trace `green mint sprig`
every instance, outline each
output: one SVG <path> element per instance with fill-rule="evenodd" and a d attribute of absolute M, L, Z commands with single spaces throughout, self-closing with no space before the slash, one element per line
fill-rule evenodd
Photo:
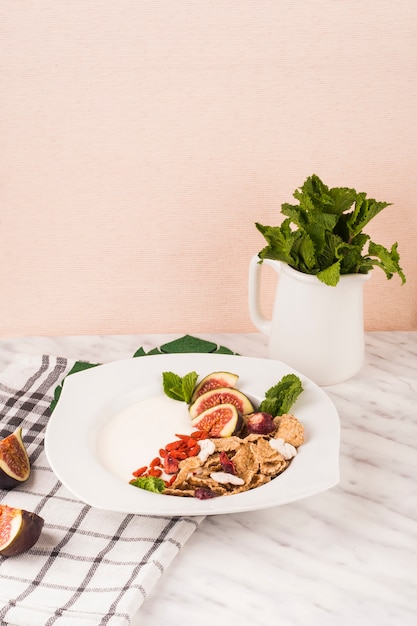
<path fill-rule="evenodd" d="M 399 263 L 398 242 L 394 243 L 390 250 L 370 240 L 370 236 L 362 231 L 371 220 L 390 204 L 367 198 L 365 193 L 344 187 L 328 188 L 316 174 L 308 177 L 300 189 L 296 190 L 293 195 L 299 204 L 295 205 L 285 203 L 281 205 L 281 212 L 285 217 L 280 226 L 266 226 L 256 222 L 256 227 L 266 240 L 268 245 L 259 252 L 259 260 L 268 259 L 279 260 L 304 273 L 316 275 L 319 280 L 330 286 L 337 285 L 341 275 L 359 273 L 366 274 L 375 267 L 381 268 L 389 279 L 397 273 L 404 285 L 406 277 Z"/>
<path fill-rule="evenodd" d="M 199 375 L 195 371 L 190 372 L 183 377 L 182 377 L 170 371 L 162 373 L 163 381 L 163 389 L 165 394 L 172 399 L 185 402 L 189 404 Z"/>
<path fill-rule="evenodd" d="M 295 374 L 287 374 L 279 382 L 268 390 L 265 394 L 265 399 L 260 403 L 259 411 L 268 413 L 274 417 L 288 413 L 291 407 L 302 392 L 303 388 L 301 381 Z"/>

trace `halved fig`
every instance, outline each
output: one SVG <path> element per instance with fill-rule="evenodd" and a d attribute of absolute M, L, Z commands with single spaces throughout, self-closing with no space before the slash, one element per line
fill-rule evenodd
<path fill-rule="evenodd" d="M 24 443 L 22 439 L 22 430 L 19 426 L 15 432 L 0 441 L 0 488 L 8 490 L 26 481 L 30 475 L 30 464 Z"/>
<path fill-rule="evenodd" d="M 193 419 L 208 409 L 221 404 L 233 404 L 237 409 L 241 415 L 245 415 L 254 412 L 254 408 L 249 398 L 240 391 L 236 389 L 223 387 L 208 391 L 197 398 L 189 407 L 189 411 L 192 419 Z"/>
<path fill-rule="evenodd" d="M 265 412 L 256 412 L 249 415 L 247 415 L 245 420 L 248 433 L 253 434 L 257 434 L 266 435 L 275 432 L 276 428 L 272 415 Z"/>
<path fill-rule="evenodd" d="M 9 557 L 18 555 L 30 549 L 39 539 L 44 523 L 43 518 L 32 512 L 4 505 L 0 505 L 0 555 Z"/>
<path fill-rule="evenodd" d="M 243 424 L 243 420 L 241 415 L 234 404 L 229 404 L 225 403 L 208 408 L 192 420 L 193 429 L 206 431 L 210 437 L 228 437 L 240 432 Z"/>
<path fill-rule="evenodd" d="M 201 395 L 211 390 L 221 388 L 233 388 L 235 385 L 239 377 L 238 375 L 230 372 L 221 372 L 214 372 L 208 375 L 201 380 L 199 384 L 195 388 L 191 400 L 193 402 Z"/>

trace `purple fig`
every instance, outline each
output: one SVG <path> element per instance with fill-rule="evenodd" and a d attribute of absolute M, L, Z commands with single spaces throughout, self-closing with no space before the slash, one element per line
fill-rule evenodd
<path fill-rule="evenodd" d="M 15 432 L 0 441 L 0 488 L 8 490 L 26 481 L 29 477 L 31 468 L 26 450 L 22 440 L 22 430 L 19 426 Z"/>
<path fill-rule="evenodd" d="M 5 556 L 16 556 L 30 549 L 38 540 L 44 524 L 44 519 L 34 513 L 5 505 L 0 505 L 0 555 Z"/>
<path fill-rule="evenodd" d="M 189 406 L 189 410 L 191 418 L 194 419 L 203 412 L 218 405 L 225 404 L 233 404 L 237 409 L 241 415 L 245 415 L 254 411 L 254 407 L 248 397 L 237 389 L 223 387 L 210 390 L 201 395 Z"/>
<path fill-rule="evenodd" d="M 264 412 L 257 412 L 251 414 L 246 417 L 246 424 L 247 430 L 249 434 L 254 434 L 267 435 L 272 433 L 277 429 L 273 421 L 273 418 L 271 414 Z"/>

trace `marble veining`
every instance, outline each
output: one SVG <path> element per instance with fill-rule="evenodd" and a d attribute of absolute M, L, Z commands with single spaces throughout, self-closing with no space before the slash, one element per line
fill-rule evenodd
<path fill-rule="evenodd" d="M 345 383 L 324 388 L 339 412 L 342 430 L 340 456 L 341 480 L 337 487 L 298 502 L 261 511 L 207 517 L 163 576 L 136 616 L 132 626 L 153 626 L 168 623 L 172 626 L 197 625 L 290 626 L 398 626 L 415 625 L 417 609 L 417 332 L 367 332 L 365 362 L 361 372 Z M 54 337 L 26 337 L 0 340 L 0 370 L 18 353 L 46 353 L 101 362 L 130 357 L 139 346 L 150 349 L 186 333 L 157 335 Z M 225 345 L 245 356 L 268 357 L 266 338 L 259 334 L 206 334 L 197 336 Z"/>

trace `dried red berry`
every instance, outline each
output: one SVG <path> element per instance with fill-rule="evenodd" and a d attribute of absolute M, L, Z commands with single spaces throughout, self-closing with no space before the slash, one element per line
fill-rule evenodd
<path fill-rule="evenodd" d="M 170 455 L 172 454 L 167 454 L 167 455 L 164 459 L 164 470 L 166 474 L 174 474 L 178 472 L 179 466 L 179 460 Z"/>
<path fill-rule="evenodd" d="M 218 494 L 206 487 L 200 487 L 195 489 L 194 493 L 194 497 L 195 497 L 202 500 L 213 498 L 218 496 Z"/>
<path fill-rule="evenodd" d="M 229 473 L 235 475 L 235 467 L 233 462 L 228 456 L 225 451 L 220 452 L 220 456 L 219 460 L 224 472 Z"/>

